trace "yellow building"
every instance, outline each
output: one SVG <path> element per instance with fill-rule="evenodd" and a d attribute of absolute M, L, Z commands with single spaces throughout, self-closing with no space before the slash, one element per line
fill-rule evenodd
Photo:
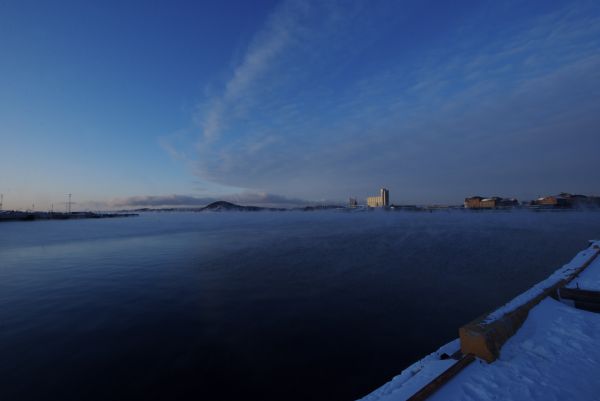
<path fill-rule="evenodd" d="M 381 188 L 380 191 L 380 195 L 378 196 L 367 197 L 367 206 L 372 207 L 385 207 L 389 206 L 389 192 L 390 191 L 385 188 Z"/>

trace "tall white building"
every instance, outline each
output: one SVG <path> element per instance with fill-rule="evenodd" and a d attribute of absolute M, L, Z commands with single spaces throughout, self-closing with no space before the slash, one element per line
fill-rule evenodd
<path fill-rule="evenodd" d="M 378 196 L 367 197 L 367 206 L 372 207 L 388 207 L 389 205 L 389 190 L 385 188 L 381 188 L 380 191 L 380 195 Z"/>

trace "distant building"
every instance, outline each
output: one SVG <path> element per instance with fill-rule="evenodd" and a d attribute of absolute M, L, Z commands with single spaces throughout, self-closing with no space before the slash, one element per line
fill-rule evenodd
<path fill-rule="evenodd" d="M 548 208 L 595 208 L 600 207 L 600 197 L 566 193 L 564 192 L 557 195 L 544 196 L 530 202 L 530 206 L 536 206 Z"/>
<path fill-rule="evenodd" d="M 565 207 L 569 206 L 568 200 L 560 196 L 544 196 L 546 197 L 541 197 L 533 201 L 532 200 L 532 204 L 537 206 L 554 207 Z"/>
<path fill-rule="evenodd" d="M 471 197 L 465 198 L 464 203 L 464 207 L 466 208 L 473 209 L 477 209 L 481 207 L 481 202 L 484 198 L 480 196 L 475 196 Z"/>
<path fill-rule="evenodd" d="M 480 204 L 480 208 L 491 209 L 496 208 L 499 204 L 501 198 L 497 197 L 493 197 L 489 198 L 485 198 L 481 200 Z"/>
<path fill-rule="evenodd" d="M 500 204 L 501 207 L 516 207 L 520 206 L 520 202 L 515 198 L 503 198 Z"/>
<path fill-rule="evenodd" d="M 358 206 L 358 203 L 356 198 L 349 198 L 349 207 L 353 208 Z"/>
<path fill-rule="evenodd" d="M 382 200 L 383 206 L 388 207 L 389 205 L 389 190 L 385 188 L 382 188 L 380 191 L 380 195 Z"/>
<path fill-rule="evenodd" d="M 572 194 L 563 192 L 557 196 L 565 199 L 568 205 L 575 208 L 580 207 L 596 207 L 600 205 L 600 198 L 593 196 L 589 196 L 577 194 Z"/>
<path fill-rule="evenodd" d="M 380 195 L 378 196 L 367 197 L 367 206 L 372 207 L 388 207 L 389 205 L 389 190 L 385 188 L 381 188 L 380 191 Z"/>
<path fill-rule="evenodd" d="M 513 198 L 503 198 L 495 196 L 495 197 L 486 198 L 479 196 L 475 196 L 464 199 L 464 207 L 470 209 L 490 209 L 501 208 L 514 207 L 519 205 L 518 200 Z"/>

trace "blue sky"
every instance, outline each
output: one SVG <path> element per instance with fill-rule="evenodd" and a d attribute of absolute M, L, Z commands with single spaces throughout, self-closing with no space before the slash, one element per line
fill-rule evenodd
<path fill-rule="evenodd" d="M 597 2 L 559 1 L 428 2 L 424 1 L 292 1 L 184 2 L 52 2 L 0 1 L 0 192 L 5 194 L 5 208 L 28 208 L 34 201 L 38 210 L 59 205 L 71 191 L 80 208 L 196 204 L 222 197 L 242 202 L 291 204 L 306 201 L 344 200 L 349 196 L 366 197 L 386 185 L 394 203 L 460 203 L 465 196 L 475 194 L 513 196 L 523 199 L 563 191 L 599 194 L 600 104 L 600 6 Z"/>

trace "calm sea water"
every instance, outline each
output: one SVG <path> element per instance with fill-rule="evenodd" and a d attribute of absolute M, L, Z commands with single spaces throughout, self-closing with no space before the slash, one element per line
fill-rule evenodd
<path fill-rule="evenodd" d="M 535 213 L 531 212 L 343 213 L 337 212 L 151 214 L 131 218 L 97 220 L 0 223 L 0 399 L 5 400 L 353 400 L 370 392 L 417 359 L 457 336 L 457 327 L 512 298 L 568 261 L 592 239 L 600 237 L 600 212 Z"/>

